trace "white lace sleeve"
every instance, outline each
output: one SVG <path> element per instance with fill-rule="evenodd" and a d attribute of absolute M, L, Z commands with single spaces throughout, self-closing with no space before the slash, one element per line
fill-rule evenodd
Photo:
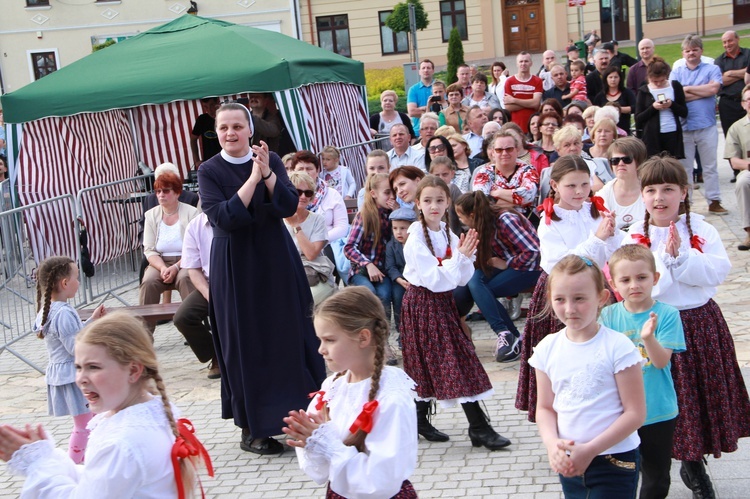
<path fill-rule="evenodd" d="M 57 498 L 71 495 L 79 480 L 82 466 L 76 466 L 70 458 L 61 450 L 54 447 L 54 443 L 50 440 L 45 439 L 25 445 L 15 452 L 8 464 L 9 470 L 13 474 L 27 477 L 21 493 L 21 498 Z"/>
<path fill-rule="evenodd" d="M 331 423 L 327 423 L 318 427 L 307 440 L 305 448 L 296 450 L 299 461 L 300 468 L 318 484 L 323 484 L 329 480 L 329 471 L 331 459 L 335 454 L 346 454 L 353 455 L 357 453 L 356 449 L 345 446 L 338 435 L 338 431 L 335 425 Z"/>

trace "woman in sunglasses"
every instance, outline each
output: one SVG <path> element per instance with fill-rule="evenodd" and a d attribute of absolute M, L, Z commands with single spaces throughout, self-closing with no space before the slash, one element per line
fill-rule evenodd
<path fill-rule="evenodd" d="M 323 249 L 327 243 L 327 232 L 325 220 L 321 215 L 309 211 L 307 207 L 315 194 L 316 184 L 315 180 L 306 173 L 296 171 L 289 174 L 289 179 L 296 189 L 299 196 L 299 201 L 295 213 L 284 219 L 284 223 L 298 250 L 307 276 L 314 303 L 317 304 L 332 294 L 335 289 L 333 275 L 334 266 L 330 259 L 323 254 Z"/>
<path fill-rule="evenodd" d="M 188 276 L 188 270 L 180 267 L 183 239 L 188 223 L 198 214 L 198 210 L 189 204 L 178 201 L 182 190 L 182 183 L 179 177 L 169 170 L 160 174 L 154 183 L 154 190 L 159 204 L 145 213 L 144 237 L 143 242 L 144 254 L 149 264 L 144 273 L 139 292 L 139 303 L 142 305 L 159 303 L 160 297 L 164 291 L 177 289 L 184 301 L 194 288 Z M 152 333 L 155 328 L 155 321 L 146 323 Z"/>
<path fill-rule="evenodd" d="M 523 145 L 513 133 L 507 130 L 501 130 L 494 135 L 491 146 L 494 152 L 494 164 L 485 164 L 475 169 L 472 187 L 473 191 L 481 191 L 494 200 L 497 207 L 516 209 L 527 214 L 536 200 L 538 188 L 539 179 L 536 169 L 532 166 L 518 160 L 519 151 L 523 150 Z"/>
<path fill-rule="evenodd" d="M 429 171 L 432 160 L 437 157 L 449 157 L 450 159 L 455 161 L 453 149 L 449 140 L 443 136 L 433 136 L 427 143 L 425 149 L 425 166 L 428 172 Z"/>
<path fill-rule="evenodd" d="M 641 187 L 637 174 L 638 166 L 648 158 L 646 147 L 641 140 L 633 137 L 623 137 L 615 140 L 608 150 L 607 154 L 611 167 L 616 177 L 607 183 L 602 189 L 598 191 L 597 195 L 604 199 L 605 206 L 616 215 L 616 228 L 627 231 L 629 227 L 633 222 L 642 218 L 645 208 L 641 195 Z"/>

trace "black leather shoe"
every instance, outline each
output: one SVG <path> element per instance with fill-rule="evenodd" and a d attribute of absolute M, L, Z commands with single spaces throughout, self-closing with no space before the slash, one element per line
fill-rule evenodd
<path fill-rule="evenodd" d="M 435 442 L 445 442 L 449 440 L 449 436 L 446 434 L 438 430 L 428 422 L 423 422 L 418 425 L 418 434 L 428 441 Z"/>
<path fill-rule="evenodd" d="M 469 428 L 469 435 L 471 442 L 474 447 L 478 447 L 483 446 L 490 450 L 498 450 L 510 445 L 511 441 L 496 432 L 491 427 L 476 430 Z"/>
<path fill-rule="evenodd" d="M 260 455 L 270 455 L 283 453 L 284 449 L 283 445 L 279 442 L 271 437 L 259 438 L 252 438 L 252 435 L 247 430 L 243 429 L 240 447 L 243 451 L 254 453 Z"/>

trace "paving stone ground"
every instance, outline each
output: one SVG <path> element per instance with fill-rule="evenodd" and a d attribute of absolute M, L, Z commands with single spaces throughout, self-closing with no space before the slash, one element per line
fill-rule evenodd
<path fill-rule="evenodd" d="M 494 452 L 472 447 L 467 436 L 467 424 L 461 408 L 439 411 L 434 420 L 434 425 L 452 437 L 448 443 L 430 443 L 420 439 L 418 467 L 411 479 L 421 497 L 561 498 L 559 482 L 549 469 L 535 426 L 527 422 L 525 415 L 513 407 L 519 363 L 497 364 L 491 354 L 494 336 L 485 322 L 471 322 L 477 351 L 493 382 L 496 394 L 486 404 L 496 430 L 514 442 L 508 449 Z M 257 457 L 239 450 L 239 432 L 231 422 L 220 419 L 219 381 L 206 379 L 206 366 L 198 363 L 172 324 L 157 327 L 155 342 L 167 388 L 173 401 L 195 424 L 214 461 L 216 478 L 204 480 L 207 498 L 225 498 L 324 497 L 325 489 L 314 484 L 298 468 L 294 453 L 290 449 L 278 457 Z M 698 189 L 694 196 L 694 212 L 702 214 L 719 230 L 733 264 L 732 271 L 716 297 L 730 326 L 746 383 L 750 383 L 750 291 L 750 253 L 736 250 L 736 245 L 744 239 L 744 232 L 740 226 L 728 165 L 721 160 L 719 165 L 723 202 L 731 214 L 721 217 L 707 214 L 705 201 Z M 42 422 L 59 443 L 65 445 L 72 425 L 68 418 L 53 418 L 46 415 L 46 394 L 43 377 L 6 351 L 0 354 L 0 423 Z M 737 452 L 726 454 L 720 459 L 708 458 L 708 468 L 720 498 L 747 498 L 750 487 L 750 440 L 743 439 Z M 45 365 L 46 353 L 43 343 L 30 336 L 16 344 L 18 351 L 40 365 Z M 23 481 L 9 474 L 4 466 L 0 464 L 0 497 L 18 497 Z M 689 498 L 693 495 L 683 486 L 678 475 L 679 463 L 674 462 L 670 498 Z M 137 301 L 137 293 L 133 289 L 123 296 L 133 302 Z"/>

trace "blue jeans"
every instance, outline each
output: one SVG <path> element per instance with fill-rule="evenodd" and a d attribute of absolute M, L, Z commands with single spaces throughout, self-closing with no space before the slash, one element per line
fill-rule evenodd
<path fill-rule="evenodd" d="M 396 329 L 400 332 L 400 324 L 402 303 L 403 299 L 406 289 L 402 286 L 396 282 L 392 282 L 392 296 L 393 312 Z"/>
<path fill-rule="evenodd" d="M 384 276 L 382 282 L 373 282 L 367 277 L 358 273 L 349 278 L 348 284 L 354 286 L 362 286 L 366 287 L 378 297 L 383 305 L 387 319 L 390 318 L 392 294 L 392 282 L 388 276 Z"/>
<path fill-rule="evenodd" d="M 485 275 L 481 269 L 477 269 L 468 284 L 455 290 L 454 297 L 460 312 L 464 315 L 471 309 L 471 301 L 475 302 L 494 332 L 498 332 L 508 330 L 517 337 L 521 336 L 504 306 L 496 299 L 500 297 L 514 296 L 536 284 L 541 271 L 523 271 L 510 268 L 502 270 L 495 269 L 490 276 Z"/>
<path fill-rule="evenodd" d="M 582 476 L 566 478 L 560 475 L 560 480 L 565 498 L 570 499 L 635 499 L 639 477 L 640 457 L 638 449 L 616 454 L 596 456 Z"/>

